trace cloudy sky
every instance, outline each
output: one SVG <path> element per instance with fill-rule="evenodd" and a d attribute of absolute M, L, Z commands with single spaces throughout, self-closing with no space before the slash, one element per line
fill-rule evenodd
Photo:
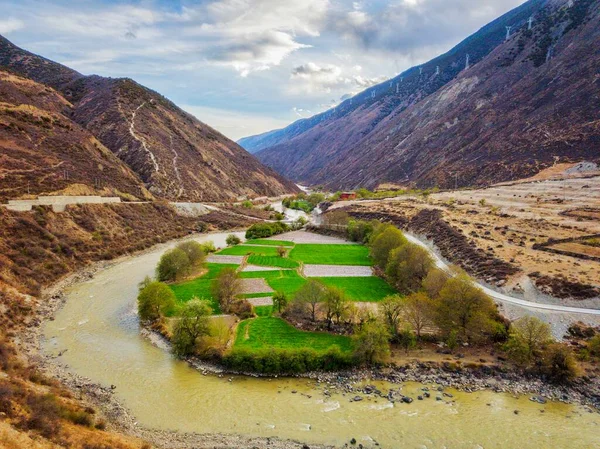
<path fill-rule="evenodd" d="M 67 65 L 83 73 L 117 77 L 130 77 L 168 97 L 180 106 L 233 139 L 282 127 L 301 117 L 309 116 L 336 104 L 342 96 L 356 93 L 446 51 L 467 36 L 498 16 L 520 4 L 523 0 L 243 0 L 0 0 L 0 33 L 21 47 Z"/>

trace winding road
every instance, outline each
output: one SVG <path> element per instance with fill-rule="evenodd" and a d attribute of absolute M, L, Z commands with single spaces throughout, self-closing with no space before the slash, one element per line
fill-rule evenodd
<path fill-rule="evenodd" d="M 478 283 L 476 284 L 489 296 L 498 301 L 532 309 L 542 309 L 548 311 L 571 313 L 583 314 L 600 316 L 600 309 L 593 309 L 538 303 L 517 298 L 498 292 L 489 288 L 482 284 Z M 447 272 L 451 272 L 448 264 L 438 256 L 432 248 L 418 238 L 408 233 L 404 232 L 405 237 L 412 243 L 416 244 L 428 250 L 433 257 L 437 267 Z"/>

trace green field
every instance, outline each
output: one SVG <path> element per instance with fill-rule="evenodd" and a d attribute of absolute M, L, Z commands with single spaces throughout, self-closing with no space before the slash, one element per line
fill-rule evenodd
<path fill-rule="evenodd" d="M 371 277 L 330 277 L 314 278 L 322 281 L 326 286 L 337 287 L 345 291 L 349 300 L 360 302 L 376 302 L 380 301 L 387 296 L 398 293 L 393 288 L 382 279 L 378 277 L 373 276 Z"/>
<path fill-rule="evenodd" d="M 276 246 L 293 247 L 295 242 L 278 240 L 260 239 L 254 239 L 252 240 L 248 240 L 243 243 L 248 244 L 263 245 L 272 246 Z"/>
<path fill-rule="evenodd" d="M 238 245 L 236 246 L 228 247 L 216 253 L 216 254 L 221 255 L 225 255 L 244 256 L 248 254 L 254 254 L 275 257 L 277 257 L 277 247 L 272 247 L 266 246 L 262 247 L 258 246 L 252 246 Z"/>
<path fill-rule="evenodd" d="M 309 264 L 338 265 L 351 265 L 356 266 L 358 265 L 369 266 L 373 264 L 369 256 L 369 249 L 362 245 L 329 244 L 325 245 L 319 244 L 297 244 L 292 250 L 289 255 L 290 259 Z"/>
<path fill-rule="evenodd" d="M 211 290 L 211 283 L 222 269 L 227 268 L 237 269 L 238 265 L 228 264 L 207 263 L 205 267 L 209 270 L 204 275 L 193 280 L 184 282 L 177 284 L 168 285 L 174 293 L 179 303 L 185 303 L 195 296 L 200 299 L 204 299 L 210 301 L 213 313 L 218 314 L 221 312 L 218 302 L 212 297 Z"/>
<path fill-rule="evenodd" d="M 282 319 L 274 317 L 260 317 L 241 322 L 238 327 L 234 347 L 251 349 L 274 348 L 289 349 L 310 348 L 320 352 L 323 352 L 335 345 L 339 346 L 341 350 L 349 352 L 353 350 L 352 340 L 348 337 L 324 333 L 300 331 L 289 324 Z"/>
<path fill-rule="evenodd" d="M 265 306 L 256 306 L 255 308 L 255 312 L 257 316 L 262 317 L 269 317 L 272 315 L 273 311 L 273 306 L 269 305 Z"/>
<path fill-rule="evenodd" d="M 247 261 L 250 264 L 261 266 L 268 266 L 282 268 L 297 268 L 299 265 L 299 263 L 290 259 L 276 256 L 250 255 Z"/>

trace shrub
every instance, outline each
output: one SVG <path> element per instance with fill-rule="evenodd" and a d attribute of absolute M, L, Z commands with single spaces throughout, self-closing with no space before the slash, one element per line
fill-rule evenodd
<path fill-rule="evenodd" d="M 186 356 L 194 352 L 198 338 L 209 333 L 209 323 L 208 318 L 212 313 L 212 309 L 206 301 L 201 301 L 195 297 L 183 306 L 178 320 L 175 326 L 172 339 L 173 348 L 176 355 L 181 356 Z"/>
<path fill-rule="evenodd" d="M 196 267 L 200 266 L 205 260 L 205 253 L 202 245 L 195 241 L 188 241 L 178 244 L 177 248 L 183 251 L 188 257 L 191 266 Z"/>
<path fill-rule="evenodd" d="M 201 246 L 204 253 L 204 254 L 208 254 L 216 252 L 217 250 L 213 241 L 208 241 L 201 244 Z"/>
<path fill-rule="evenodd" d="M 421 288 L 423 281 L 434 266 L 434 262 L 427 250 L 417 245 L 407 242 L 407 243 L 392 250 L 389 255 L 388 262 L 386 266 L 386 273 L 391 281 L 398 291 L 406 294 L 417 291 Z"/>
<path fill-rule="evenodd" d="M 567 383 L 573 380 L 578 374 L 578 366 L 572 351 L 566 345 L 557 343 L 549 346 L 543 354 L 542 371 L 551 381 L 558 383 Z"/>
<path fill-rule="evenodd" d="M 588 349 L 591 355 L 595 357 L 600 358 L 600 335 L 595 336 L 589 340 L 588 345 Z"/>
<path fill-rule="evenodd" d="M 237 316 L 242 320 L 254 317 L 255 316 L 254 309 L 251 303 L 245 299 L 240 299 L 233 302 L 230 307 L 229 313 L 233 314 Z"/>
<path fill-rule="evenodd" d="M 466 274 L 460 274 L 447 281 L 440 292 L 440 296 L 436 303 L 435 322 L 444 335 L 448 335 L 454 330 L 458 331 L 458 336 L 462 341 L 475 342 L 483 341 L 491 333 L 493 320 L 497 312 L 495 304 L 482 290 L 478 288 Z"/>
<path fill-rule="evenodd" d="M 287 252 L 286 248 L 282 247 L 284 246 L 280 246 L 278 247 L 277 248 L 277 252 L 278 256 L 282 258 L 285 257 L 285 256 Z"/>
<path fill-rule="evenodd" d="M 156 269 L 156 276 L 159 281 L 175 281 L 188 273 L 191 265 L 188 255 L 181 248 L 175 248 L 163 254 Z"/>
<path fill-rule="evenodd" d="M 286 307 L 288 303 L 288 300 L 284 292 L 280 291 L 276 291 L 273 295 L 272 300 L 273 300 L 273 304 L 277 309 L 278 313 L 281 313 Z"/>
<path fill-rule="evenodd" d="M 512 360 L 519 364 L 526 366 L 531 364 L 541 358 L 543 348 L 552 341 L 550 326 L 535 317 L 525 316 L 515 321 L 510 327 L 510 332 L 508 342 L 503 346 Z"/>
<path fill-rule="evenodd" d="M 347 232 L 347 236 L 349 240 L 365 244 L 368 243 L 374 230 L 375 226 L 374 222 L 369 222 L 361 220 L 350 220 L 348 223 Z"/>
<path fill-rule="evenodd" d="M 354 339 L 356 347 L 355 354 L 358 360 L 369 365 L 386 362 L 390 355 L 390 344 L 389 346 L 390 334 L 385 325 L 377 321 L 370 321 L 360 326 L 362 327 L 355 332 Z"/>
<path fill-rule="evenodd" d="M 253 225 L 247 230 L 245 235 L 246 239 L 257 239 L 270 237 L 274 235 L 280 234 L 289 230 L 288 226 L 284 223 L 280 222 L 276 222 L 272 223 L 257 223 Z"/>
<path fill-rule="evenodd" d="M 172 290 L 166 284 L 159 282 L 151 282 L 145 281 L 142 285 L 137 299 L 138 303 L 138 312 L 141 320 L 149 320 L 153 321 L 157 320 L 162 316 L 169 315 L 174 310 L 176 298 Z"/>
<path fill-rule="evenodd" d="M 389 225 L 382 225 L 382 229 L 373 231 L 375 232 L 371 245 L 371 257 L 373 258 L 374 264 L 382 269 L 386 269 L 391 252 L 395 249 L 406 244 L 407 241 L 402 232 L 393 226 Z"/>
<path fill-rule="evenodd" d="M 250 209 L 254 207 L 253 203 L 249 200 L 244 200 L 241 205 L 245 208 Z"/>
<path fill-rule="evenodd" d="M 233 246 L 237 245 L 241 243 L 241 239 L 237 236 L 233 234 L 231 234 L 227 236 L 226 240 L 226 244 L 229 246 Z"/>
<path fill-rule="evenodd" d="M 338 346 L 334 346 L 323 353 L 308 348 L 298 349 L 282 349 L 268 348 L 257 350 L 251 350 L 243 348 L 234 348 L 223 357 L 223 364 L 233 370 L 243 372 L 254 372 L 273 375 L 278 374 L 296 374 L 311 371 L 321 370 L 334 371 L 348 368 L 355 364 L 355 360 L 351 354 L 343 353 Z"/>
<path fill-rule="evenodd" d="M 232 268 L 223 268 L 212 282 L 211 286 L 212 296 L 217 299 L 224 314 L 225 313 L 230 313 L 231 307 L 236 300 L 241 291 L 241 280 L 238 273 Z"/>

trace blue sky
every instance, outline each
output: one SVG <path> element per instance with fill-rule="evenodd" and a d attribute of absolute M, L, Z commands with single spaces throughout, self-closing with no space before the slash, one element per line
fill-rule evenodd
<path fill-rule="evenodd" d="M 234 139 L 285 126 L 298 118 L 312 115 L 336 104 L 345 95 L 351 95 L 448 50 L 465 37 L 500 15 L 518 5 L 523 0 L 376 0 L 366 1 L 318 0 L 213 0 L 207 1 L 129 0 L 0 0 L 0 33 L 21 47 L 67 65 L 83 73 L 115 77 L 129 77 L 161 93 L 208 124 Z"/>

